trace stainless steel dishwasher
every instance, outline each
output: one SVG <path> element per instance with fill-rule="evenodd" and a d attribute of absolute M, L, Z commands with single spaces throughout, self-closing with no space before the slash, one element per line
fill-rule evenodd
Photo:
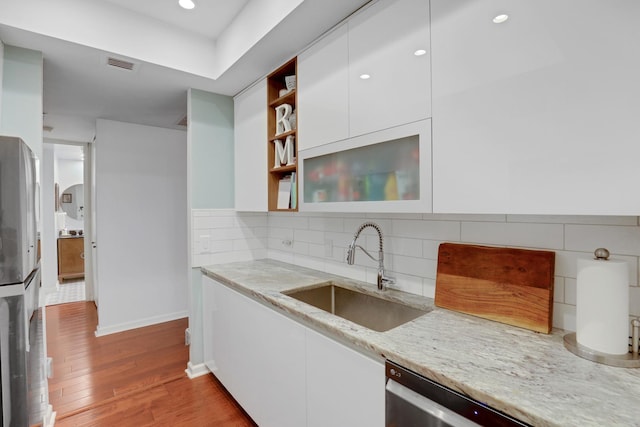
<path fill-rule="evenodd" d="M 466 396 L 428 379 L 393 362 L 387 361 L 385 366 L 386 374 L 386 427 L 452 427 L 485 426 L 497 427 L 504 426 L 528 426 L 528 425 Z"/>

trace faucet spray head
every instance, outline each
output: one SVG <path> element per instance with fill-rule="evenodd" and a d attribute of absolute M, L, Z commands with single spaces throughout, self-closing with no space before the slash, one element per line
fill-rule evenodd
<path fill-rule="evenodd" d="M 355 239 L 354 242 L 351 243 L 348 248 L 346 262 L 347 260 L 348 265 L 353 265 L 355 260 Z"/>

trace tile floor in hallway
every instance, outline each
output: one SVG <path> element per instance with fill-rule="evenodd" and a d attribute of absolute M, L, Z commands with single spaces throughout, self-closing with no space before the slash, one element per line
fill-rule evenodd
<path fill-rule="evenodd" d="M 57 291 L 49 294 L 46 297 L 45 305 L 47 306 L 73 302 L 85 301 L 85 284 L 84 280 L 69 282 L 57 285 Z"/>

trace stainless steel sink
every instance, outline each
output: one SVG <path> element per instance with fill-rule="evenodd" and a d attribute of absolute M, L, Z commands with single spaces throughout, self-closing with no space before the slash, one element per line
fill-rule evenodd
<path fill-rule="evenodd" d="M 314 287 L 282 292 L 285 294 L 303 302 L 378 332 L 384 332 L 413 320 L 429 312 L 431 308 L 421 309 L 402 303 L 385 299 L 377 295 L 367 293 L 361 290 L 342 287 L 333 282 L 328 282 Z"/>

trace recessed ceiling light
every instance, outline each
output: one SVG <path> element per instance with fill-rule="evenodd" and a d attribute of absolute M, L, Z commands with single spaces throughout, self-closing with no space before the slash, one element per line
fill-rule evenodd
<path fill-rule="evenodd" d="M 364 80 L 369 79 L 371 76 L 368 74 L 361 74 L 359 77 Z"/>
<path fill-rule="evenodd" d="M 426 50 L 422 49 L 419 49 L 414 52 L 415 57 L 416 56 L 421 56 L 425 54 L 426 54 Z"/>
<path fill-rule="evenodd" d="M 195 3 L 191 0 L 179 0 L 178 2 L 181 7 L 189 10 L 194 8 L 195 7 Z"/>
<path fill-rule="evenodd" d="M 492 21 L 497 24 L 502 23 L 508 20 L 509 16 L 505 14 L 500 14 L 496 16 L 495 16 Z"/>

